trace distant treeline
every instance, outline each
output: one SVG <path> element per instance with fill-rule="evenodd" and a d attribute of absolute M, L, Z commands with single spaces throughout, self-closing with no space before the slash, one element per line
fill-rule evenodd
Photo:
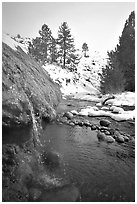
<path fill-rule="evenodd" d="M 108 54 L 108 63 L 106 67 L 102 69 L 101 80 L 101 91 L 103 94 L 110 93 L 116 93 L 124 91 L 135 91 L 135 13 L 133 10 L 129 16 L 125 23 L 122 33 L 121 37 L 119 37 L 119 42 L 116 46 L 115 50 L 109 51 Z M 38 61 L 43 64 L 48 63 L 55 63 L 59 64 L 63 68 L 67 68 L 71 71 L 76 71 L 78 63 L 79 63 L 80 57 L 77 53 L 74 43 L 74 39 L 71 34 L 70 30 L 67 24 L 67 22 L 63 22 L 59 28 L 58 35 L 57 39 L 54 38 L 50 29 L 45 23 L 39 31 L 40 36 L 33 39 L 29 46 L 29 53 Z M 84 56 L 87 57 L 86 53 L 88 50 L 88 45 L 85 43 L 83 43 L 82 50 L 84 52 Z"/>

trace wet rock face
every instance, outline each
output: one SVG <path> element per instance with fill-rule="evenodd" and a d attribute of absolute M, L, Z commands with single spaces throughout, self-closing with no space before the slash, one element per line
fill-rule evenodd
<path fill-rule="evenodd" d="M 23 52 L 20 48 L 16 51 L 12 50 L 10 47 L 3 43 L 2 52 L 2 71 L 3 69 L 2 76 L 2 113 L 3 125 L 10 126 L 20 125 L 23 123 L 27 124 L 31 121 L 30 112 L 30 106 L 33 106 L 35 114 L 47 118 L 51 118 L 55 117 L 55 109 L 60 99 L 61 94 L 58 87 L 51 80 L 44 69 L 37 64 L 30 56 Z"/>
<path fill-rule="evenodd" d="M 40 149 L 37 144 L 37 151 L 35 147 L 36 138 L 40 135 L 41 125 L 41 121 L 49 122 L 51 120 L 55 118 L 56 114 L 55 110 L 61 98 L 61 94 L 58 85 L 54 84 L 44 69 L 35 62 L 30 56 L 25 53 L 19 48 L 15 51 L 10 48 L 10 47 L 3 43 L 2 52 L 2 120 L 3 154 L 2 152 L 3 160 L 3 173 L 2 177 L 3 181 L 3 201 L 11 202 L 25 202 L 31 199 L 34 201 L 40 196 L 40 190 L 36 188 L 32 187 L 30 191 L 28 183 L 38 183 L 40 186 L 42 181 L 44 188 L 47 184 L 47 179 L 45 182 L 46 174 L 43 165 L 39 165 L 39 161 Z M 39 178 L 43 175 L 43 179 Z M 50 180 L 48 178 L 48 183 Z M 34 137 L 30 136 L 34 135 Z"/>

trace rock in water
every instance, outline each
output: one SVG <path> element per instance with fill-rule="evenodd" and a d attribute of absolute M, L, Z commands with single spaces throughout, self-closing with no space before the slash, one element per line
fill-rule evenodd
<path fill-rule="evenodd" d="M 103 126 L 107 127 L 112 123 L 110 121 L 103 119 L 101 120 L 100 121 L 100 125 Z"/>
<path fill-rule="evenodd" d="M 67 117 L 68 119 L 72 119 L 73 118 L 73 114 L 71 112 L 67 112 L 65 113 L 64 113 L 63 117 Z"/>
<path fill-rule="evenodd" d="M 125 141 L 123 136 L 117 131 L 115 133 L 115 140 L 120 143 L 123 143 Z"/>
<path fill-rule="evenodd" d="M 108 143 L 112 143 L 116 141 L 115 140 L 112 136 L 107 136 L 106 139 L 107 144 Z"/>
<path fill-rule="evenodd" d="M 96 130 L 97 128 L 97 126 L 96 125 L 92 125 L 91 128 L 91 130 Z"/>
<path fill-rule="evenodd" d="M 45 164 L 50 166 L 51 167 L 58 167 L 60 163 L 60 157 L 58 153 L 53 151 L 49 152 L 44 152 L 42 155 L 42 162 Z"/>
<path fill-rule="evenodd" d="M 105 141 L 106 137 L 106 135 L 102 132 L 98 131 L 97 136 L 100 141 Z"/>
<path fill-rule="evenodd" d="M 127 142 L 129 141 L 129 137 L 125 136 L 122 137 L 124 137 L 124 141 Z"/>

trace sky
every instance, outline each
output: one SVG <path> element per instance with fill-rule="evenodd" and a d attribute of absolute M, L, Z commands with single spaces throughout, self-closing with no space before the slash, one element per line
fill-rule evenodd
<path fill-rule="evenodd" d="M 125 22 L 128 18 L 131 12 L 131 11 L 135 10 L 135 2 L 2 2 L 2 31 L 10 34 L 15 35 L 19 34 L 24 37 L 34 38 L 40 35 L 38 32 L 41 28 L 43 24 L 47 24 L 50 29 L 51 29 L 53 37 L 57 38 L 57 35 L 59 28 L 63 22 L 67 22 L 68 26 L 71 30 L 71 33 L 74 38 L 74 41 L 77 48 L 81 49 L 83 43 L 87 42 L 90 52 L 95 50 L 104 53 L 111 50 L 115 48 L 122 33 L 124 26 Z"/>

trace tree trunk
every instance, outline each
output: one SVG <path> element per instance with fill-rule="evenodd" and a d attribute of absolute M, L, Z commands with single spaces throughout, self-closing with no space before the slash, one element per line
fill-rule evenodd
<path fill-rule="evenodd" d="M 63 62 L 63 67 L 65 70 L 65 66 L 66 54 L 65 49 L 64 51 Z"/>

